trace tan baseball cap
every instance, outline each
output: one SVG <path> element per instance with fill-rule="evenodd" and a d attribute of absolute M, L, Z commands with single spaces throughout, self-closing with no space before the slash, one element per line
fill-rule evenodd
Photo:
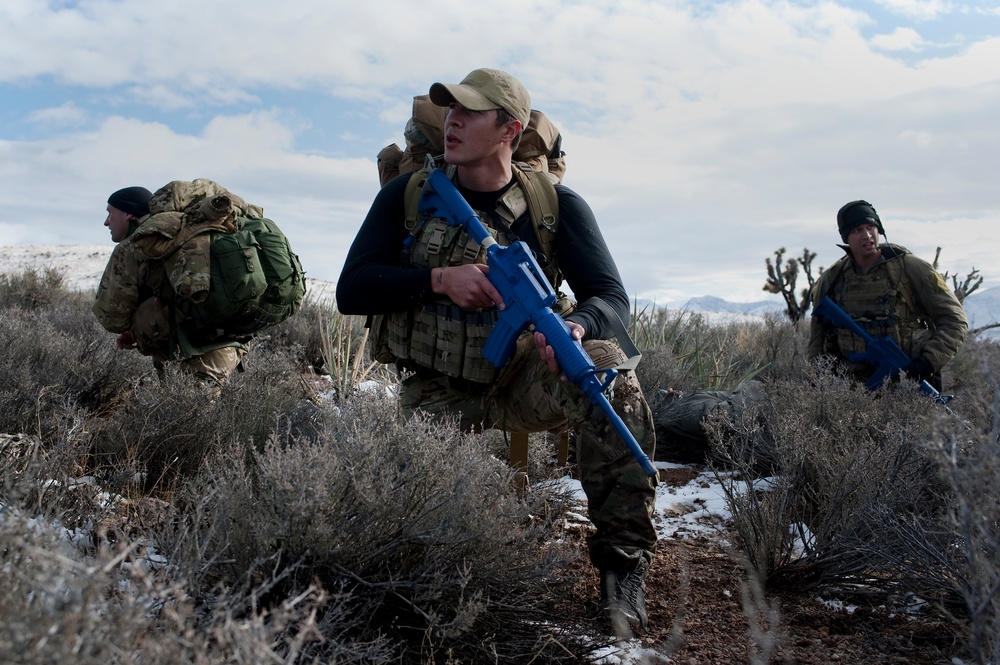
<path fill-rule="evenodd" d="M 530 97 L 527 91 L 519 81 L 508 73 L 494 69 L 483 68 L 472 71 L 458 84 L 433 83 L 428 94 L 432 102 L 439 106 L 448 106 L 454 101 L 471 110 L 482 111 L 503 108 L 522 124 L 522 128 L 526 128 L 529 122 L 531 107 Z"/>

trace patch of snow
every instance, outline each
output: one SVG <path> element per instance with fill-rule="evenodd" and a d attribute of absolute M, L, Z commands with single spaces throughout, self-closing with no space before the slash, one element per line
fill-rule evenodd
<path fill-rule="evenodd" d="M 0 273 L 16 274 L 30 268 L 39 271 L 54 269 L 63 274 L 66 286 L 74 290 L 83 291 L 96 290 L 114 245 L 109 243 L 108 245 L 68 245 L 0 247 Z"/>
<path fill-rule="evenodd" d="M 639 639 L 634 639 L 617 643 L 591 653 L 591 662 L 601 665 L 644 665 L 650 663 L 663 662 L 663 654 L 651 649 L 643 648 Z"/>
<path fill-rule="evenodd" d="M 29 268 L 39 271 L 54 269 L 62 274 L 68 289 L 84 292 L 96 290 L 115 245 L 110 242 L 106 245 L 60 245 L 38 246 L 0 246 L 0 274 L 18 274 Z M 307 298 L 318 303 L 333 303 L 335 294 L 335 284 L 331 282 L 316 280 L 307 277 Z"/>
<path fill-rule="evenodd" d="M 732 518 L 726 501 L 723 487 L 712 471 L 703 471 L 682 487 L 660 484 L 656 491 L 654 522 L 659 538 L 681 539 L 696 536 L 718 536 L 720 526 Z M 585 506 L 586 496 L 579 480 L 565 476 L 556 482 L 576 500 Z M 657 469 L 696 468 L 689 465 L 655 462 Z M 584 521 L 589 521 L 582 513 L 569 513 Z"/>
<path fill-rule="evenodd" d="M 833 610 L 842 611 L 848 614 L 853 614 L 858 609 L 856 605 L 848 604 L 836 599 L 826 599 L 818 596 L 817 601 L 822 605 Z"/>

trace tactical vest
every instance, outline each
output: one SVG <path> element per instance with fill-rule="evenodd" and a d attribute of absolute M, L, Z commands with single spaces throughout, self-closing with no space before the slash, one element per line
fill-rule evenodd
<path fill-rule="evenodd" d="M 888 337 L 894 340 L 909 357 L 918 356 L 929 334 L 933 324 L 921 315 L 918 309 L 915 290 L 905 269 L 904 256 L 909 253 L 905 248 L 895 245 L 887 245 L 897 253 L 863 275 L 854 270 L 849 258 L 845 256 L 832 268 L 840 272 L 827 294 L 867 332 L 874 337 Z M 840 354 L 845 355 L 866 350 L 864 341 L 845 328 L 837 328 L 836 344 Z"/>
<path fill-rule="evenodd" d="M 372 317 L 373 347 L 377 361 L 386 362 L 404 359 L 451 377 L 460 378 L 477 383 L 492 383 L 499 371 L 481 354 L 498 318 L 498 310 L 466 311 L 446 299 L 438 299 L 382 317 Z M 530 214 L 535 235 L 544 256 L 539 258 L 543 271 L 559 295 L 552 309 L 563 316 L 572 311 L 574 303 L 557 289 L 563 279 L 554 256 L 555 240 L 558 224 L 558 198 L 552 182 L 547 175 L 518 164 L 514 170 L 516 182 L 499 200 L 493 213 L 509 227 L 526 212 Z M 434 268 L 486 262 L 486 251 L 460 227 L 452 226 L 445 219 L 419 214 L 418 207 L 420 192 L 429 172 L 422 170 L 411 177 L 405 194 L 406 225 L 410 235 L 403 262 L 414 268 Z M 477 211 L 483 224 L 500 245 L 507 246 L 513 241 L 489 213 Z"/>

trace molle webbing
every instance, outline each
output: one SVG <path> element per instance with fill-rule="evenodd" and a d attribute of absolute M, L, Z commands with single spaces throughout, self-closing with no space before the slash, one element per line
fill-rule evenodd
<path fill-rule="evenodd" d="M 483 349 L 497 321 L 498 313 L 493 309 L 480 312 L 466 311 L 447 301 L 417 305 L 406 311 L 375 317 L 372 327 L 377 358 L 383 361 L 389 358 L 408 360 L 451 377 L 478 383 L 489 383 L 495 380 L 498 371 L 483 355 Z M 518 164 L 513 171 L 517 182 L 498 201 L 496 210 L 479 214 L 484 225 L 501 245 L 508 246 L 514 239 L 506 233 L 512 224 L 526 213 L 530 213 L 535 237 L 545 257 L 543 271 L 556 289 L 562 280 L 554 259 L 555 239 L 558 223 L 558 197 L 550 176 Z M 486 262 L 485 250 L 463 228 L 450 225 L 445 219 L 419 216 L 419 199 L 428 171 L 420 171 L 410 178 L 404 194 L 405 219 L 409 235 L 402 257 L 402 264 L 416 268 L 455 266 Z M 572 310 L 572 303 L 562 294 L 553 311 L 563 314 Z"/>
<path fill-rule="evenodd" d="M 915 333 L 928 327 L 917 312 L 914 292 L 904 269 L 903 256 L 891 259 L 864 275 L 859 275 L 849 266 L 843 271 L 831 290 L 833 299 L 867 332 L 874 337 L 888 337 L 897 343 L 908 355 L 913 356 L 918 351 Z M 846 329 L 837 329 L 837 341 L 840 353 L 847 354 L 864 351 L 865 342 Z"/>

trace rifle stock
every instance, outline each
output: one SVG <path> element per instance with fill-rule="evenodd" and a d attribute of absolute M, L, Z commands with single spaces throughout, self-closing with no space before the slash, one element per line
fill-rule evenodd
<path fill-rule="evenodd" d="M 656 476 L 656 469 L 620 417 L 615 412 L 604 392 L 617 376 L 617 370 L 611 369 L 599 372 L 580 342 L 573 337 L 565 321 L 550 308 L 556 302 L 556 294 L 527 245 L 521 240 L 506 247 L 499 245 L 444 172 L 437 168 L 429 175 L 419 202 L 419 212 L 433 212 L 455 226 L 461 226 L 472 238 L 486 249 L 489 280 L 503 297 L 505 309 L 499 313 L 499 319 L 484 348 L 484 356 L 497 368 L 505 366 L 513 352 L 518 336 L 532 325 L 546 337 L 564 374 L 588 396 L 591 402 L 602 409 L 647 475 Z"/>

